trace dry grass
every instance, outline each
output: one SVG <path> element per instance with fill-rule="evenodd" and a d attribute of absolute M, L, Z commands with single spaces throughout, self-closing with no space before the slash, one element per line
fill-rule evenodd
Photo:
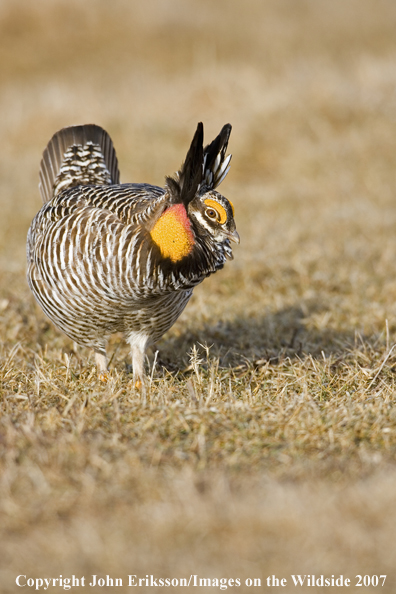
<path fill-rule="evenodd" d="M 1 137 L 0 182 L 0 437 L 1 593 L 16 592 L 15 577 L 21 573 L 33 577 L 109 575 L 125 579 L 128 574 L 170 577 L 256 578 L 302 574 L 388 575 L 385 586 L 363 591 L 395 592 L 396 322 L 396 69 L 396 5 L 390 0 L 279 0 L 122 1 L 39 0 L 34 3 L 6 0 L 0 6 Z M 37 173 L 41 152 L 56 129 L 72 123 L 95 122 L 108 128 L 118 150 L 123 181 L 147 181 L 158 184 L 178 167 L 198 120 L 204 121 L 209 139 L 229 120 L 234 126 L 230 147 L 234 155 L 233 169 L 221 190 L 234 201 L 241 244 L 232 263 L 197 289 L 187 311 L 162 342 L 145 403 L 132 386 L 127 348 L 116 336 L 112 342 L 111 380 L 106 386 L 97 382 L 91 352 L 79 349 L 51 326 L 34 302 L 25 283 L 25 235 L 39 204 Z"/>

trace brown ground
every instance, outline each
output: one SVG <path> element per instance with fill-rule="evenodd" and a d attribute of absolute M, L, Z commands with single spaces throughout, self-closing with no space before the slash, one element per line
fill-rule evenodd
<path fill-rule="evenodd" d="M 107 576 L 124 580 L 121 588 L 75 588 L 71 591 L 127 592 L 127 574 L 172 578 L 240 578 L 236 591 L 319 592 L 321 587 L 293 587 L 291 574 L 344 575 L 354 584 L 347 591 L 396 592 L 396 408 L 396 271 L 396 3 L 391 0 L 111 0 L 35 0 L 4 0 L 0 5 L 0 398 L 0 593 L 31 592 L 15 586 L 16 575 L 41 578 Z M 154 369 L 147 402 L 142 401 L 127 372 L 128 350 L 117 336 L 111 343 L 111 380 L 106 386 L 97 381 L 91 352 L 81 349 L 73 354 L 71 342 L 49 324 L 30 294 L 25 281 L 25 238 L 30 221 L 40 206 L 37 184 L 40 155 L 52 134 L 64 125 L 95 122 L 109 130 L 118 152 L 123 181 L 144 181 L 159 184 L 179 167 L 199 120 L 203 120 L 208 141 L 229 121 L 234 125 L 229 149 L 234 153 L 231 173 L 220 189 L 234 202 L 241 245 L 235 249 L 235 260 L 197 289 L 185 313 L 161 343 L 160 364 Z M 357 575 L 387 575 L 385 586 L 354 588 Z M 267 587 L 265 579 L 272 574 L 289 581 L 286 588 Z M 261 589 L 243 585 L 246 578 L 262 579 Z M 148 585 L 143 592 L 159 591 Z"/>

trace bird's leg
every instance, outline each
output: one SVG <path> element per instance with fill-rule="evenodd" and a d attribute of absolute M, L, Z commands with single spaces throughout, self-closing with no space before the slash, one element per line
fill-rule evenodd
<path fill-rule="evenodd" d="M 107 359 L 106 354 L 101 353 L 99 352 L 95 352 L 95 360 L 97 367 L 98 374 L 98 378 L 105 383 L 108 381 Z"/>
<path fill-rule="evenodd" d="M 134 381 L 135 387 L 143 391 L 145 387 L 144 368 L 144 360 L 145 352 L 139 346 L 133 345 L 131 350 L 132 352 L 133 379 Z"/>
<path fill-rule="evenodd" d="M 131 347 L 131 349 L 133 372 L 133 378 L 135 387 L 141 391 L 145 399 L 146 391 L 146 384 L 144 370 L 144 361 L 147 344 L 149 340 L 149 336 L 140 332 L 132 332 L 126 337 Z"/>

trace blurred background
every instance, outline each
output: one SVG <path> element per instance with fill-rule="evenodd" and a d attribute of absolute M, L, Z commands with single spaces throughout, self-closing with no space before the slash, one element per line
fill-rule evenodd
<path fill-rule="evenodd" d="M 27 411 L 9 412 L 6 429 L 15 449 L 4 448 L 4 512 L 9 524 L 5 552 L 7 584 L 26 570 L 65 572 L 136 572 L 173 571 L 173 576 L 209 568 L 213 577 L 231 576 L 235 566 L 247 577 L 285 570 L 296 573 L 313 571 L 309 561 L 331 573 L 351 568 L 376 572 L 394 567 L 394 487 L 394 450 L 387 450 L 380 424 L 378 441 L 370 443 L 373 420 L 361 422 L 368 383 L 381 363 L 384 349 L 396 340 L 396 3 L 392 0 L 144 0 L 0 0 L 0 320 L 5 360 L 20 343 L 20 361 L 28 390 L 32 391 L 37 342 L 50 344 L 48 356 L 58 374 L 68 340 L 47 325 L 25 282 L 25 238 L 31 220 L 39 208 L 38 173 L 42 152 L 54 132 L 71 124 L 96 123 L 107 129 L 117 150 L 122 181 L 160 184 L 181 165 L 198 122 L 203 121 L 208 143 L 228 121 L 233 127 L 229 148 L 233 155 L 231 171 L 220 189 L 234 203 L 241 242 L 224 271 L 199 286 L 185 314 L 163 342 L 170 358 L 175 344 L 180 360 L 195 341 L 215 342 L 214 354 L 234 351 L 248 367 L 292 351 L 293 360 L 282 377 L 274 362 L 272 391 L 288 407 L 288 380 L 296 373 L 302 386 L 314 357 L 324 365 L 333 352 L 339 358 L 335 373 L 346 378 L 356 392 L 356 431 L 366 432 L 365 450 L 359 449 L 359 435 L 346 437 L 340 420 L 334 449 L 312 445 L 309 427 L 295 410 L 296 438 L 284 439 L 284 410 L 276 430 L 265 429 L 261 442 L 232 441 L 233 458 L 222 450 L 222 434 L 216 425 L 213 430 L 218 448 L 211 459 L 209 444 L 206 464 L 215 472 L 204 482 L 197 478 L 187 445 L 178 458 L 169 453 L 161 480 L 154 472 L 157 438 L 145 425 L 117 445 L 112 426 L 106 429 L 106 417 L 98 413 L 98 431 L 81 435 L 60 422 L 51 395 L 42 403 L 55 451 L 48 464 L 39 426 L 34 447 L 30 450 L 31 425 L 17 424 Z M 216 461 L 240 477 L 234 501 Z M 395 421 L 390 412 L 384 426 L 391 440 Z M 121 370 L 128 355 L 125 348 L 114 360 Z M 113 462 L 105 466 L 100 443 Z M 386 396 L 390 402 L 393 378 L 388 380 Z M 320 373 L 314 376 L 314 389 L 321 386 Z M 317 486 L 315 476 L 329 479 Z M 278 443 L 267 448 L 269 435 Z M 303 466 L 307 453 L 313 466 Z M 80 517 L 75 510 L 73 497 L 80 506 Z M 24 458 L 26 475 L 18 470 Z M 117 514 L 110 512 L 117 497 Z M 367 475 L 369 483 L 355 483 Z"/>
<path fill-rule="evenodd" d="M 41 204 L 37 188 L 40 156 L 52 134 L 63 126 L 93 122 L 105 127 L 113 138 L 119 157 L 122 181 L 144 181 L 162 185 L 164 176 L 175 171 L 182 161 L 198 120 L 204 122 L 207 142 L 211 140 L 225 122 L 233 123 L 230 151 L 234 154 L 232 172 L 223 191 L 236 203 L 237 217 L 250 258 L 256 258 L 258 250 L 265 249 L 269 259 L 274 245 L 262 235 L 283 234 L 288 245 L 293 232 L 311 237 L 316 231 L 290 225 L 298 217 L 311 219 L 311 209 L 342 208 L 335 224 L 343 226 L 347 212 L 359 202 L 358 212 L 369 210 L 371 201 L 386 205 L 395 188 L 395 40 L 396 6 L 389 0 L 317 0 L 248 0 L 243 3 L 227 0 L 156 1 L 114 0 L 111 4 L 103 0 L 38 0 L 31 4 L 21 0 L 2 0 L 0 4 L 0 206 L 0 269 L 19 273 L 24 267 L 24 239 L 29 223 Z M 274 230 L 268 219 L 280 221 Z"/>
<path fill-rule="evenodd" d="M 257 297 L 274 308 L 291 306 L 297 297 L 312 299 L 323 287 L 323 278 L 353 294 L 357 276 L 368 291 L 373 267 L 379 284 L 392 281 L 383 267 L 395 257 L 391 230 L 396 221 L 394 204 L 396 135 L 395 4 L 390 0 L 247 0 L 243 4 L 235 0 L 165 1 L 106 0 L 38 0 L 32 4 L 21 0 L 0 1 L 0 269 L 7 280 L 2 287 L 24 289 L 25 239 L 29 223 L 42 203 L 38 191 L 38 170 L 42 152 L 55 131 L 70 124 L 96 123 L 107 129 L 114 141 L 120 162 L 121 180 L 159 184 L 181 164 L 198 121 L 203 121 L 208 143 L 227 121 L 234 125 L 229 149 L 233 154 L 232 170 L 221 190 L 235 203 L 238 229 L 242 238 L 235 261 L 228 267 L 231 277 L 237 269 L 244 283 L 234 287 L 234 293 L 258 290 Z M 352 300 L 337 324 L 373 332 L 362 319 L 362 307 Z M 393 303 L 391 298 L 384 311 L 372 312 L 382 323 Z M 350 270 L 352 260 L 359 268 Z"/>

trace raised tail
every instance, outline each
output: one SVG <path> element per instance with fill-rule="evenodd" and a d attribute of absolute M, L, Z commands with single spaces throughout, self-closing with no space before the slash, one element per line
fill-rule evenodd
<path fill-rule="evenodd" d="M 39 187 L 43 202 L 47 202 L 64 189 L 79 185 L 107 185 L 119 183 L 119 177 L 118 162 L 112 140 L 105 130 L 93 124 L 63 128 L 54 135 L 44 151 L 40 167 L 40 180 Z"/>

